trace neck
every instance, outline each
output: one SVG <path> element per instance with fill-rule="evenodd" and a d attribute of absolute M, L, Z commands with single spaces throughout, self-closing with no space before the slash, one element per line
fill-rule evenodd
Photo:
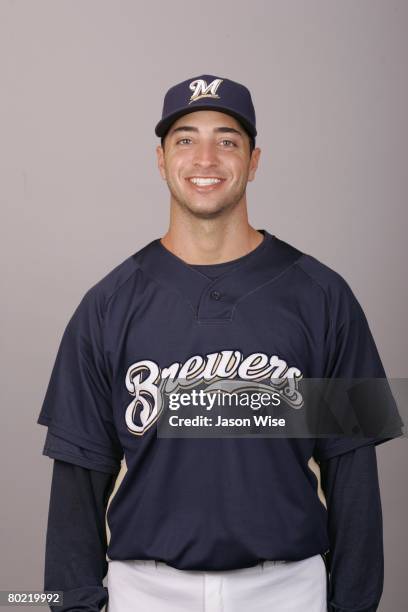
<path fill-rule="evenodd" d="M 188 264 L 215 264 L 236 259 L 247 254 L 256 248 L 263 241 L 263 235 L 251 226 L 248 221 L 246 206 L 227 215 L 222 215 L 209 219 L 204 219 L 188 214 L 183 214 L 178 207 L 171 206 L 171 210 L 169 230 L 161 239 L 163 246 Z"/>

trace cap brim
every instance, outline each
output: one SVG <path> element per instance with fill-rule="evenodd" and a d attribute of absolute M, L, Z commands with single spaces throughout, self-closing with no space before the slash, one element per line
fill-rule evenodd
<path fill-rule="evenodd" d="M 231 109 L 225 106 L 203 103 L 205 104 L 197 104 L 190 110 L 186 109 L 185 107 L 175 112 L 158 122 L 155 128 L 155 133 L 158 137 L 162 137 L 166 135 L 171 125 L 179 118 L 185 115 L 201 110 L 211 110 L 226 113 L 233 117 L 240 122 L 249 134 L 254 138 L 257 136 L 257 131 L 249 124 L 245 118 Z"/>

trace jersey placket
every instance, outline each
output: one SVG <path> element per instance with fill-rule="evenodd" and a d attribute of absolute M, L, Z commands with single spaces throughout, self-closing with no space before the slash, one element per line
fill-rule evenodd
<path fill-rule="evenodd" d="M 212 324 L 227 324 L 232 321 L 234 310 L 238 302 L 253 291 L 275 278 L 301 256 L 301 252 L 285 246 L 264 230 L 265 239 L 253 252 L 237 260 L 235 265 L 213 280 L 169 251 L 158 240 L 153 244 L 148 257 L 141 259 L 141 267 L 150 275 L 173 291 L 177 291 L 190 305 L 197 323 L 201 325 Z"/>

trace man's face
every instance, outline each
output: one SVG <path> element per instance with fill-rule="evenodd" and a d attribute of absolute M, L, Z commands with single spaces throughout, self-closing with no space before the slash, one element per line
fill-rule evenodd
<path fill-rule="evenodd" d="M 247 182 L 254 179 L 260 153 L 260 149 L 256 148 L 250 156 L 249 138 L 239 123 L 232 117 L 222 112 L 205 110 L 193 112 L 183 116 L 172 124 L 165 138 L 164 149 L 159 145 L 157 151 L 159 169 L 162 176 L 167 182 L 173 200 L 179 205 L 195 216 L 202 218 L 213 218 L 238 205 L 244 199 Z"/>

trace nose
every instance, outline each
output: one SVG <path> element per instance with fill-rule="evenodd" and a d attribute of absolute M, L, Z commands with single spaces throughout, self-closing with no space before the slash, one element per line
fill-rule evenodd
<path fill-rule="evenodd" d="M 202 142 L 196 146 L 195 151 L 193 162 L 195 167 L 210 168 L 216 166 L 218 162 L 218 159 L 216 147 L 213 143 L 209 142 Z"/>

